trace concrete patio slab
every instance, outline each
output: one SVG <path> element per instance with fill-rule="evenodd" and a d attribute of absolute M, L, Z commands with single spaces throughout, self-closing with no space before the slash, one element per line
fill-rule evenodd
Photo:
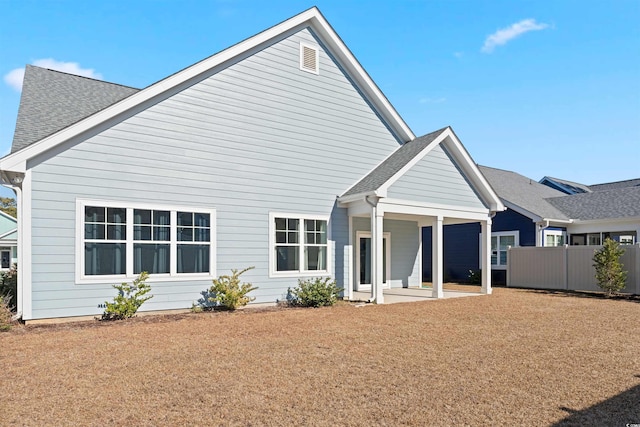
<path fill-rule="evenodd" d="M 416 288 L 418 287 L 411 287 L 409 288 L 401 288 L 385 289 L 383 292 L 385 304 L 408 302 L 426 301 L 431 300 L 438 300 L 432 297 L 432 289 L 429 287 Z M 451 298 L 477 296 L 483 295 L 482 293 L 476 292 L 469 292 L 454 290 L 444 290 L 444 298 Z M 361 292 L 353 291 L 353 301 L 368 301 L 371 296 L 370 292 Z"/>

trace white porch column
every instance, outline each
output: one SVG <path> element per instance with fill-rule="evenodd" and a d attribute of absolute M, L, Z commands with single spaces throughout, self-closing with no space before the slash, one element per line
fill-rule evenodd
<path fill-rule="evenodd" d="M 353 300 L 354 282 L 354 267 L 353 232 L 353 217 L 349 214 L 348 221 L 348 244 L 345 255 L 346 259 L 345 265 L 347 269 L 347 273 L 346 284 L 347 289 L 345 290 L 344 295 L 348 300 Z"/>
<path fill-rule="evenodd" d="M 377 206 L 372 206 L 371 219 L 371 268 L 372 275 L 371 298 L 373 300 L 378 304 L 384 304 L 383 287 L 383 223 L 384 211 Z"/>
<path fill-rule="evenodd" d="M 432 223 L 432 296 L 435 298 L 443 298 L 444 294 L 443 293 L 443 216 L 436 216 Z"/>
<path fill-rule="evenodd" d="M 486 220 L 481 222 L 481 234 L 482 238 L 481 251 L 481 264 L 482 276 L 481 281 L 482 285 L 481 290 L 484 294 L 492 294 L 491 279 L 491 226 L 492 222 L 490 218 Z"/>
<path fill-rule="evenodd" d="M 417 286 L 422 289 L 423 279 L 423 235 L 422 231 L 423 227 L 427 227 L 431 225 L 425 218 L 420 218 L 417 223 L 418 227 L 418 255 L 417 253 L 418 261 L 418 282 Z"/>

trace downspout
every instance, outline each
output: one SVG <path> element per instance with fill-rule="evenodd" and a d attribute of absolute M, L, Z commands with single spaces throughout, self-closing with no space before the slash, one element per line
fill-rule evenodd
<path fill-rule="evenodd" d="M 541 247 L 544 246 L 544 243 L 542 231 L 550 226 L 550 222 L 548 219 L 544 219 L 541 221 L 536 223 L 537 227 L 536 234 L 537 246 Z"/>

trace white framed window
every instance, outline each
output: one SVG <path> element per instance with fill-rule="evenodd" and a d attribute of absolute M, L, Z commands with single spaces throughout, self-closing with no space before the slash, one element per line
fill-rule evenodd
<path fill-rule="evenodd" d="M 519 230 L 510 231 L 492 232 L 491 237 L 491 264 L 492 268 L 497 270 L 506 269 L 507 265 L 507 252 L 509 247 L 519 247 Z M 480 253 L 482 253 L 482 234 L 480 234 Z M 479 268 L 482 268 L 481 263 Z"/>
<path fill-rule="evenodd" d="M 319 51 L 318 47 L 302 42 L 300 44 L 300 69 L 314 74 L 319 74 Z"/>
<path fill-rule="evenodd" d="M 76 283 L 101 283 L 108 281 L 133 278 L 143 271 L 147 271 L 155 281 L 172 280 L 178 277 L 182 280 L 209 278 L 215 276 L 215 209 L 209 209 L 94 200 L 76 200 Z"/>
<path fill-rule="evenodd" d="M 330 274 L 331 248 L 329 237 L 329 217 L 325 216 L 284 213 L 269 213 L 269 247 L 270 277 L 292 277 L 322 275 Z"/>
<path fill-rule="evenodd" d="M 544 241 L 544 246 L 548 247 L 563 246 L 566 241 L 566 235 L 564 231 L 558 230 L 545 230 L 544 233 L 545 238 Z"/>

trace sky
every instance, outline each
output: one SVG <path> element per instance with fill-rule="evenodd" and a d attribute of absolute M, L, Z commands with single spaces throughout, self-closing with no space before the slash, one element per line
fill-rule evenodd
<path fill-rule="evenodd" d="M 142 88 L 316 5 L 417 136 L 451 125 L 477 164 L 515 171 L 536 180 L 549 176 L 590 184 L 640 178 L 640 0 L 530 0 L 470 0 L 322 1 L 275 0 L 269 1 L 216 0 L 146 1 L 0 0 L 0 155 L 9 154 L 20 98 L 21 78 L 25 64 L 33 64 L 133 87 Z M 0 197 L 13 194 L 3 187 Z"/>

